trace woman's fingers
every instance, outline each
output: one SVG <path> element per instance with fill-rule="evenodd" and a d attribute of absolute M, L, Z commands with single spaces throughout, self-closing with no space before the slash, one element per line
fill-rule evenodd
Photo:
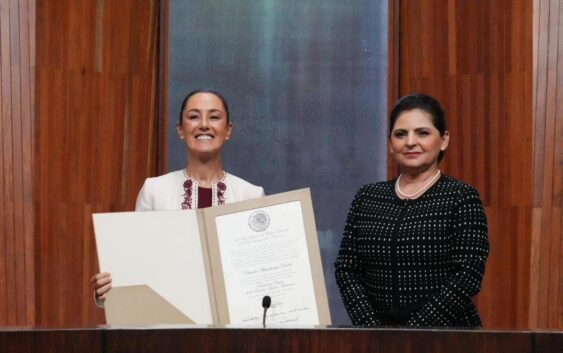
<path fill-rule="evenodd" d="M 109 284 L 111 284 L 112 279 L 110 273 L 104 272 L 105 273 L 101 273 L 97 274 L 91 278 L 91 286 L 94 291 L 98 292 L 98 290 L 105 286 Z"/>
<path fill-rule="evenodd" d="M 112 286 L 111 282 L 95 290 L 96 296 L 98 299 L 105 300 L 106 295 L 109 290 L 110 290 Z"/>

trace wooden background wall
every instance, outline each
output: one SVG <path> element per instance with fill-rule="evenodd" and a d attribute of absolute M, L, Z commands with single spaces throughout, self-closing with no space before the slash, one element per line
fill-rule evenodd
<path fill-rule="evenodd" d="M 37 83 L 36 99 L 38 135 L 35 168 L 37 215 L 36 251 L 37 273 L 37 324 L 45 326 L 79 326 L 103 322 L 103 311 L 95 309 L 88 279 L 98 271 L 91 218 L 93 212 L 133 210 L 136 196 L 145 178 L 157 174 L 158 67 L 159 1 L 52 0 L 37 2 Z"/>
<path fill-rule="evenodd" d="M 33 120 L 34 99 L 35 13 L 35 0 L 0 0 L 0 127 L 0 325 L 32 325 L 35 321 L 35 288 L 33 210 L 33 179 L 35 175 L 33 168 L 34 125 Z"/>
<path fill-rule="evenodd" d="M 488 216 L 491 251 L 481 292 L 477 300 L 484 327 L 526 327 L 528 323 L 528 312 L 530 277 L 530 256 L 532 216 L 532 152 L 533 127 L 532 104 L 532 2 L 527 0 L 497 0 L 450 1 L 436 0 L 412 1 L 400 1 L 399 35 L 398 90 L 399 95 L 419 91 L 433 95 L 442 103 L 447 115 L 451 137 L 450 144 L 441 167 L 443 171 L 476 187 L 480 192 Z"/>
<path fill-rule="evenodd" d="M 534 160 L 533 171 L 534 181 L 533 185 L 532 242 L 530 308 L 530 327 L 563 329 L 563 175 L 563 59 L 561 55 L 563 47 L 563 3 L 559 0 L 534 0 L 534 26 L 533 30 L 534 46 L 534 78 L 533 82 L 534 114 Z"/>
<path fill-rule="evenodd" d="M 558 74 L 558 46 L 563 36 L 558 36 L 563 10 L 559 0 L 489 0 L 457 1 L 428 0 L 418 1 L 389 1 L 396 11 L 391 18 L 395 35 L 390 37 L 391 76 L 390 91 L 393 100 L 406 93 L 420 91 L 436 96 L 445 108 L 452 138 L 442 168 L 446 173 L 472 184 L 480 191 L 489 220 L 491 251 L 482 290 L 477 302 L 485 327 L 499 328 L 514 327 L 540 327 L 563 328 L 563 264 L 560 260 L 563 254 L 561 223 L 562 160 L 562 112 L 558 87 L 562 81 Z M 390 163 L 389 173 L 393 175 L 395 167 Z"/>
<path fill-rule="evenodd" d="M 88 279 L 97 269 L 90 217 L 91 212 L 130 210 L 144 176 L 157 174 L 158 126 L 159 71 L 157 46 L 160 1 L 48 0 L 0 0 L 0 139 L 0 325 L 74 326 L 101 323 L 104 316 L 92 305 Z M 560 50 L 563 46 L 563 5 L 560 0 L 501 0 L 495 1 L 389 0 L 397 12 L 390 15 L 396 30 L 391 45 L 390 90 L 392 99 L 410 91 L 426 91 L 444 102 L 452 132 L 452 142 L 443 165 L 445 172 L 475 185 L 481 192 L 490 221 L 491 257 L 478 304 L 486 327 L 540 327 L 563 328 L 563 244 L 562 240 L 563 126 Z"/>

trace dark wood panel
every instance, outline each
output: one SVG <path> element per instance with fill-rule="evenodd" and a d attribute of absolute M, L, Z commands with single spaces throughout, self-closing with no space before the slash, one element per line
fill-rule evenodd
<path fill-rule="evenodd" d="M 60 352 L 73 353 L 102 353 L 103 342 L 102 338 L 104 332 L 91 330 L 28 330 L 24 331 L 0 331 L 0 353 L 13 353 L 11 352 L 26 353 L 38 352 L 47 353 L 56 353 Z"/>
<path fill-rule="evenodd" d="M 531 334 L 510 332 L 498 333 L 491 333 L 476 331 L 418 331 L 377 329 L 373 330 L 343 329 L 230 329 L 216 328 L 212 329 L 152 330 L 142 332 L 130 330 L 106 332 L 107 352 L 121 352 L 125 350 L 140 352 L 189 352 L 193 351 L 208 352 L 321 352 L 325 353 L 336 352 L 340 353 L 383 352 L 387 353 L 400 352 L 532 352 Z"/>
<path fill-rule="evenodd" d="M 445 330 L 439 331 L 431 330 L 362 329 L 317 328 L 305 329 L 209 328 L 179 327 L 171 329 L 80 329 L 56 330 L 51 329 L 7 330 L 0 331 L 0 352 L 84 352 L 88 353 L 103 352 L 275 352 L 433 352 L 486 352 L 543 353 L 559 351 L 563 341 L 562 332 L 468 331 Z"/>
<path fill-rule="evenodd" d="M 469 183 L 478 189 L 484 202 L 489 222 L 491 250 L 482 289 L 477 302 L 485 327 L 527 327 L 530 290 L 530 256 L 532 221 L 532 142 L 533 137 L 532 92 L 532 2 L 525 0 L 477 1 L 450 1 L 429 0 L 425 1 L 401 1 L 399 8 L 399 95 L 414 92 L 424 92 L 434 96 L 442 103 L 447 115 L 451 139 L 445 158 L 440 167 L 445 173 Z M 392 162 L 388 171 L 391 177 L 396 173 Z"/>
<path fill-rule="evenodd" d="M 87 352 L 266 352 L 321 352 L 325 353 L 368 352 L 428 352 L 433 353 L 448 352 L 507 352 L 516 353 L 555 352 L 559 348 L 563 334 L 559 333 L 509 332 L 438 330 L 357 329 L 323 328 L 293 329 L 224 328 L 179 327 L 171 329 L 95 329 L 0 331 L 0 352 Z"/>
<path fill-rule="evenodd" d="M 45 1 L 37 3 L 37 80 L 36 84 L 37 134 L 37 155 L 34 161 L 38 174 L 36 178 L 37 202 L 37 233 L 35 245 L 38 253 L 37 296 L 37 323 L 44 326 L 69 326 L 103 323 L 103 312 L 94 306 L 88 280 L 98 269 L 91 217 L 93 212 L 125 211 L 133 209 L 137 193 L 144 179 L 157 173 L 156 161 L 158 128 L 158 28 L 160 1 L 156 0 L 139 2 L 132 0 L 114 1 L 76 0 L 72 1 Z"/>
<path fill-rule="evenodd" d="M 560 351 L 563 346 L 563 334 L 560 332 L 534 332 L 534 338 L 535 352 L 540 353 L 547 353 L 556 352 Z"/>

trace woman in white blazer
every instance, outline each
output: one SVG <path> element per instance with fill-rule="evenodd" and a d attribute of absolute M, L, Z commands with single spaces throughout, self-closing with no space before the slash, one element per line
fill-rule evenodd
<path fill-rule="evenodd" d="M 262 187 L 256 186 L 223 170 L 221 160 L 221 151 L 226 141 L 230 138 L 232 130 L 232 123 L 229 118 L 228 106 L 224 98 L 216 92 L 207 90 L 197 90 L 189 93 L 183 101 L 177 126 L 178 137 L 185 142 L 188 162 L 186 168 L 157 177 L 146 179 L 138 195 L 135 210 L 140 211 L 151 211 L 193 209 L 220 205 L 264 196 L 264 191 Z M 111 273 L 103 272 L 92 277 L 91 282 L 97 305 L 102 306 L 108 292 L 111 288 Z"/>

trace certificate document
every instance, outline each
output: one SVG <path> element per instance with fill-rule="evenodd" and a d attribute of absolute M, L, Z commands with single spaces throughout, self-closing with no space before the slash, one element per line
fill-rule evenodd
<path fill-rule="evenodd" d="M 313 210 L 309 188 L 293 191 L 203 210 L 205 214 L 204 225 L 209 257 L 209 265 L 213 280 L 210 295 L 216 309 L 217 322 L 223 324 L 261 324 L 263 311 L 261 303 L 264 296 L 269 296 L 272 303 L 267 316 L 266 323 L 277 325 L 330 325 L 331 321 Z"/>
<path fill-rule="evenodd" d="M 106 302 L 106 318 L 108 324 L 123 325 L 132 324 L 137 325 L 178 323 L 256 325 L 261 324 L 263 312 L 262 300 L 266 295 L 272 299 L 266 322 L 273 325 L 330 325 L 331 321 L 312 205 L 309 189 L 302 189 L 251 200 L 198 210 L 110 213 L 93 215 L 100 270 L 112 272 L 113 286 Z"/>
<path fill-rule="evenodd" d="M 261 300 L 266 294 L 272 298 L 272 304 L 269 310 L 268 323 L 274 324 L 314 325 L 319 323 L 312 276 L 300 201 L 294 201 L 287 203 L 220 216 L 215 218 L 228 304 L 230 321 L 234 323 L 247 324 L 260 324 L 262 320 Z"/>

